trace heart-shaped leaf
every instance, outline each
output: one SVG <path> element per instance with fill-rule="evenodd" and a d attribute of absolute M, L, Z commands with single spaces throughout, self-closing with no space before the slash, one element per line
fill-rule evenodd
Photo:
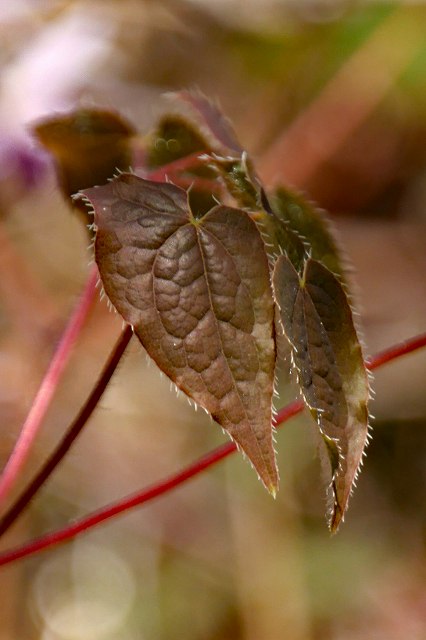
<path fill-rule="evenodd" d="M 94 207 L 96 228 L 95 255 L 104 288 L 114 307 L 134 329 L 144 347 L 157 364 L 182 391 L 205 409 L 229 434 L 251 461 L 265 485 L 273 493 L 277 490 L 278 477 L 272 441 L 271 408 L 275 362 L 274 311 L 268 264 L 262 240 L 255 224 L 244 211 L 217 205 L 201 219 L 194 218 L 188 204 L 187 193 L 174 185 L 147 181 L 130 174 L 123 174 L 106 185 L 82 192 Z"/>
<path fill-rule="evenodd" d="M 274 294 L 278 305 L 283 329 L 292 347 L 292 356 L 304 398 L 319 427 L 331 469 L 331 479 L 334 496 L 329 525 L 332 531 L 336 531 L 345 512 L 352 487 L 358 471 L 368 434 L 368 416 L 367 403 L 369 395 L 368 379 L 358 338 L 353 323 L 351 309 L 344 290 L 338 279 L 320 262 L 310 259 L 306 263 L 301 277 L 288 258 L 281 255 L 276 261 L 273 277 Z"/>

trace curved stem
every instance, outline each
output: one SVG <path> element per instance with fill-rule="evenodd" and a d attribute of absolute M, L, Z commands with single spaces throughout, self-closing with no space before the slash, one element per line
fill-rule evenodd
<path fill-rule="evenodd" d="M 80 433 L 99 402 L 133 334 L 132 328 L 127 325 L 117 342 L 100 376 L 85 403 L 53 452 L 27 487 L 0 520 L 0 537 L 4 534 L 16 520 L 68 451 Z"/>
<path fill-rule="evenodd" d="M 79 534 L 100 524 L 130 509 L 150 501 L 172 490 L 230 455 L 236 451 L 236 446 L 232 441 L 216 448 L 182 470 L 157 483 L 153 484 L 142 491 L 131 495 L 121 500 L 95 512 L 88 516 L 76 521 L 67 527 L 38 538 L 23 546 L 0 555 L 0 566 L 7 564 L 26 556 L 31 555 L 46 548 L 74 538 Z M 298 400 L 286 406 L 276 417 L 276 425 L 281 424 L 303 410 L 303 402 Z"/>
<path fill-rule="evenodd" d="M 164 182 L 171 174 L 175 174 L 192 169 L 200 167 L 200 156 L 207 152 L 199 151 L 173 161 L 149 172 L 148 177 L 149 180 L 157 182 Z"/>
<path fill-rule="evenodd" d="M 423 347 L 426 346 L 426 331 L 425 333 L 419 334 L 379 352 L 371 358 L 367 358 L 366 363 L 369 369 L 373 370 L 382 366 L 387 363 L 400 357 L 406 355 Z"/>
<path fill-rule="evenodd" d="M 91 307 L 96 295 L 96 284 L 98 277 L 98 269 L 93 266 L 82 295 L 69 321 L 29 412 L 23 425 L 17 441 L 0 478 L 0 504 L 5 501 L 15 483 L 18 476 L 28 457 L 33 443 L 39 431 L 44 417 L 50 405 L 52 399 L 70 356 L 73 347 Z"/>
<path fill-rule="evenodd" d="M 0 554 L 0 566 L 6 565 L 24 557 L 32 555 L 47 548 L 72 539 L 78 535 L 130 509 L 150 501 L 169 492 L 231 454 L 237 449 L 233 443 L 228 443 L 213 450 L 181 471 L 137 493 L 123 499 L 97 511 L 59 530 L 47 534 L 16 548 Z M 380 352 L 367 361 L 369 368 L 373 370 L 393 360 L 426 346 L 426 332 Z M 279 412 L 275 420 L 275 425 L 278 426 L 303 410 L 303 403 L 300 399 L 289 404 Z"/>

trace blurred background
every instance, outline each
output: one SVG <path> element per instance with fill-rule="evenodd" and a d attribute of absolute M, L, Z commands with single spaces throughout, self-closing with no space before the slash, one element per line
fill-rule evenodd
<path fill-rule="evenodd" d="M 136 0 L 70 1 L 17 0 L 0 5 L 0 467 L 4 466 L 62 330 L 88 275 L 87 232 L 58 189 L 51 159 L 31 139 L 28 130 L 33 121 L 81 106 L 115 108 L 144 135 L 167 106 L 163 93 L 194 85 L 219 101 L 245 147 L 252 153 L 265 183 L 292 185 L 328 210 L 353 268 L 367 354 L 426 329 L 426 6 L 421 2 L 375 2 L 343 0 Z M 286 424 L 276 437 L 282 485 L 276 502 L 267 495 L 247 463 L 235 456 L 158 501 L 107 524 L 67 545 L 0 569 L 0 640 L 299 640 L 423 640 L 426 636 L 425 492 L 426 488 L 426 354 L 417 352 L 376 372 L 373 440 L 345 522 L 337 536 L 330 538 L 324 520 L 325 499 L 309 416 L 305 415 Z M 226 439 L 221 430 L 174 393 L 134 340 L 93 418 L 64 462 L 22 518 L 1 541 L 2 549 L 22 543 L 173 472 Z M 99 301 L 93 308 L 21 480 L 21 487 L 51 450 L 83 402 L 121 329 L 122 322 Z M 277 404 L 282 406 L 298 394 L 293 383 L 283 379 Z"/>

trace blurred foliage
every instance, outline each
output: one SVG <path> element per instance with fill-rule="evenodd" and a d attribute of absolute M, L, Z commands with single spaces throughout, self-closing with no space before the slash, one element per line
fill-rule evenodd
<path fill-rule="evenodd" d="M 39 119 L 79 107 L 115 109 L 145 132 L 169 106 L 160 100 L 163 92 L 198 85 L 206 94 L 217 97 L 267 179 L 277 170 L 278 181 L 305 192 L 332 214 L 357 274 L 368 353 L 425 329 L 426 216 L 426 8 L 423 2 L 353 2 L 346 0 L 111 1 L 67 0 L 49 2 L 22 0 L 0 8 L 1 69 L 0 128 L 0 410 L 1 414 L 0 463 L 7 457 L 69 311 L 83 283 L 88 260 L 86 235 L 58 194 L 53 171 L 44 166 L 26 132 Z M 419 352 L 376 373 L 376 429 L 346 524 L 332 540 L 325 531 L 318 466 L 306 418 L 294 419 L 276 438 L 282 478 L 278 500 L 269 500 L 244 462 L 232 459 L 160 501 L 105 526 L 70 545 L 1 570 L 1 639 L 85 640 L 165 640 L 175 636 L 211 640 L 423 640 L 426 635 L 425 612 L 425 357 Z M 20 522 L 1 542 L 4 548 L 17 544 L 166 475 L 224 440 L 208 420 L 170 392 L 169 385 L 145 361 L 137 344 L 132 345 L 99 409 L 72 452 Z M 28 479 L 81 404 L 122 324 L 99 303 L 85 330 L 26 473 Z M 88 550 L 108 571 L 93 582 L 83 570 Z M 280 385 L 279 406 L 296 397 L 292 381 Z M 356 55 L 357 74 L 344 75 Z M 110 626 L 95 625 L 100 611 Z M 308 117 L 309 129 L 294 126 Z M 297 168 L 307 179 L 292 180 Z M 273 145 L 286 143 L 284 155 Z M 309 159 L 313 169 L 303 174 Z"/>
<path fill-rule="evenodd" d="M 131 141 L 135 134 L 134 128 L 117 114 L 107 111 L 82 109 L 69 114 L 40 122 L 34 128 L 33 132 L 38 141 L 52 154 L 56 164 L 59 183 L 65 197 L 69 198 L 82 188 L 104 184 L 115 172 L 128 170 L 132 162 Z M 73 200 L 73 205 L 79 209 L 86 224 L 92 224 L 89 216 L 85 204 L 77 200 Z"/>

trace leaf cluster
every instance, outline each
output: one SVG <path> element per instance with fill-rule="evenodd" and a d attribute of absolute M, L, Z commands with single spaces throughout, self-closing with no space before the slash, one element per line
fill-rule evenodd
<path fill-rule="evenodd" d="M 345 272 L 340 253 L 323 214 L 300 196 L 282 187 L 270 194 L 257 177 L 254 164 L 240 145 L 231 126 L 217 106 L 198 93 L 185 91 L 173 96 L 175 105 L 171 113 L 163 117 L 145 144 L 143 165 L 128 171 L 136 131 L 111 112 L 79 112 L 41 123 L 35 133 L 55 157 L 65 194 L 80 190 L 74 205 L 89 204 L 94 213 L 95 257 L 104 290 L 113 306 L 132 328 L 149 355 L 180 391 L 204 409 L 224 429 L 250 461 L 267 489 L 275 495 L 279 478 L 273 442 L 273 403 L 278 355 L 278 337 L 283 334 L 289 343 L 292 361 L 306 406 L 315 420 L 332 495 L 329 525 L 334 532 L 342 520 L 368 437 L 368 378 L 348 296 Z M 115 168 L 121 171 L 108 183 Z"/>

